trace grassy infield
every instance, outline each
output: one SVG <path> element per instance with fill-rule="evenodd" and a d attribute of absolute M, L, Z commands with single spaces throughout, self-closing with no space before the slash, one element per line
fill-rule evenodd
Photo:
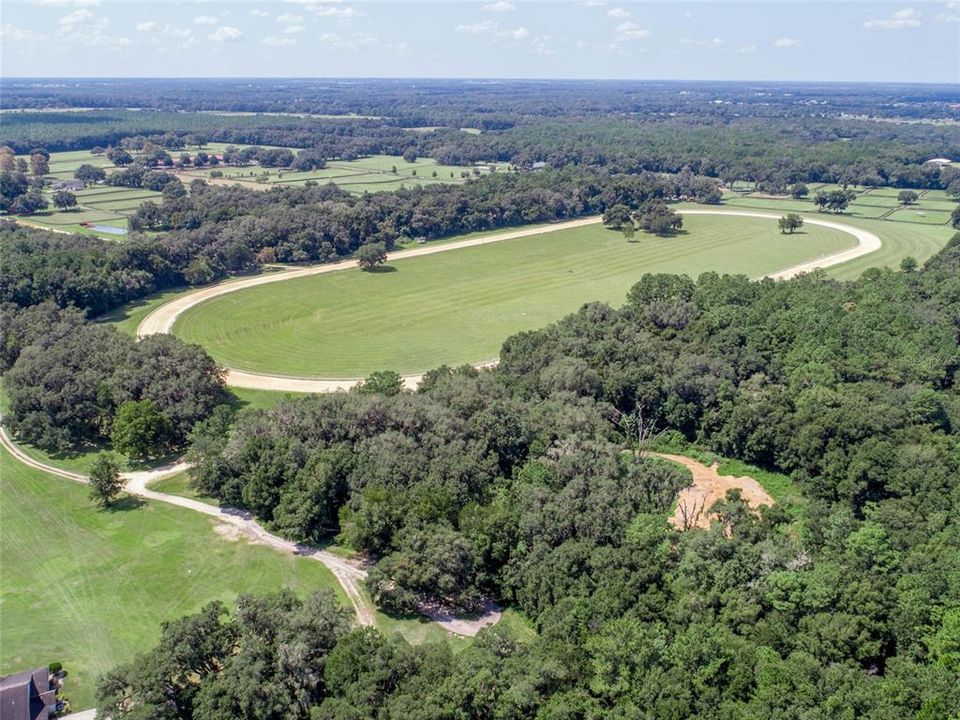
<path fill-rule="evenodd" d="M 630 283 L 645 270 L 697 273 L 705 269 L 759 274 L 843 247 L 849 239 L 818 228 L 790 239 L 779 236 L 763 221 L 689 217 L 689 235 L 666 241 L 641 236 L 633 245 L 599 227 L 423 258 L 414 263 L 397 263 L 397 272 L 369 275 L 353 272 L 280 284 L 216 301 L 188 316 L 177 330 L 183 336 L 232 348 L 230 332 L 204 333 L 202 326 L 218 326 L 240 307 L 255 318 L 269 305 L 274 337 L 251 356 L 297 371 L 335 367 L 347 374 L 379 368 L 386 357 L 395 358 L 399 370 L 469 360 L 494 354 L 503 336 L 518 329 L 540 326 L 591 298 L 619 302 Z M 94 677 L 151 645 L 159 634 L 158 622 L 179 617 L 216 598 L 229 603 L 239 594 L 290 587 L 301 593 L 327 586 L 343 597 L 334 578 L 317 562 L 218 537 L 209 518 L 159 503 L 131 502 L 112 512 L 96 511 L 82 487 L 28 468 L 0 453 L 0 563 L 3 589 L 0 622 L 0 673 L 59 659 L 71 672 L 66 691 L 78 709 L 92 705 Z M 907 254 L 923 262 L 952 235 L 943 225 L 897 222 L 898 211 L 887 221 L 845 215 L 841 221 L 876 231 L 885 242 L 878 254 L 829 271 L 837 277 L 853 277 L 872 265 L 894 266 Z M 777 500 L 800 512 L 799 494 L 788 478 L 729 460 L 721 460 L 721 473 L 754 476 Z M 443 636 L 433 624 L 379 616 L 381 628 L 420 641 Z M 131 334 L 145 313 L 177 293 L 173 291 L 128 307 L 108 319 Z M 296 322 L 307 329 L 298 339 L 310 346 L 300 357 L 323 358 L 323 365 L 298 362 L 295 355 L 264 353 L 280 339 L 293 339 Z M 283 394 L 235 390 L 237 406 L 265 407 L 274 404 Z M 737 196 L 728 205 L 776 210 L 794 209 L 794 202 Z M 30 453 L 57 465 L 82 470 L 90 464 L 91 453 L 60 459 L 32 449 Z M 195 496 L 182 475 L 157 485 L 163 491 Z M 523 637 L 531 631 L 518 615 L 507 613 L 504 622 Z M 404 354 L 392 327 L 402 324 L 405 342 L 426 352 Z M 364 359 L 361 335 L 377 335 L 378 345 L 367 346 L 375 360 Z M 442 343 L 451 350 L 434 355 L 430 343 Z M 877 192 L 877 201 L 894 206 L 896 200 Z M 684 451 L 707 461 L 713 459 L 689 447 Z M 321 310 L 336 303 L 338 314 Z"/>

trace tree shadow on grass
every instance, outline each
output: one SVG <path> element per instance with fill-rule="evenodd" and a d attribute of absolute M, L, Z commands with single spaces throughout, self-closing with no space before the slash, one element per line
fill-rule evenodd
<path fill-rule="evenodd" d="M 142 498 L 129 494 L 121 497 L 109 505 L 102 508 L 110 513 L 119 512 L 125 512 L 138 509 L 144 506 L 147 502 Z"/>
<path fill-rule="evenodd" d="M 397 267 L 386 265 L 382 265 L 366 270 L 366 272 L 374 274 L 381 274 L 392 273 L 397 271 Z"/>

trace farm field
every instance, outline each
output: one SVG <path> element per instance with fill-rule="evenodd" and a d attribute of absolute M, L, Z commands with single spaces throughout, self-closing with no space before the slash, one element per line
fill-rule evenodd
<path fill-rule="evenodd" d="M 455 166 L 443 165 L 430 158 L 419 158 L 412 164 L 397 156 L 375 155 L 350 161 L 330 160 L 324 169 L 302 172 L 273 168 L 268 169 L 257 166 L 185 169 L 175 172 L 187 185 L 193 179 L 211 180 L 211 172 L 220 171 L 224 176 L 215 180 L 218 184 L 238 183 L 258 189 L 268 189 L 274 186 L 301 186 L 310 181 L 323 184 L 332 182 L 348 192 L 357 193 L 393 190 L 420 185 L 443 184 L 460 184 L 470 177 L 495 171 L 506 171 L 509 166 L 503 163 L 481 164 L 475 166 Z M 212 143 L 204 148 L 219 154 L 227 145 Z"/>
<path fill-rule="evenodd" d="M 672 239 L 642 235 L 628 243 L 620 233 L 595 225 L 395 262 L 388 271 L 369 273 L 353 270 L 287 281 L 231 293 L 190 309 L 180 317 L 173 331 L 182 339 L 203 345 L 220 363 L 239 369 L 295 376 L 358 377 L 383 368 L 407 373 L 447 364 L 474 362 L 495 358 L 504 339 L 515 332 L 540 327 L 594 300 L 620 305 L 628 289 L 645 272 L 678 272 L 693 275 L 709 270 L 759 276 L 852 246 L 855 241 L 847 233 L 815 227 L 795 236 L 779 234 L 774 220 L 690 215 L 684 219 L 686 233 Z"/>
<path fill-rule="evenodd" d="M 127 502 L 112 511 L 99 511 L 89 499 L 87 488 L 27 467 L 0 450 L 0 548 L 3 560 L 3 612 L 0 616 L 0 635 L 3 639 L 0 673 L 60 661 L 70 672 L 65 688 L 75 710 L 93 706 L 96 676 L 152 646 L 159 635 L 160 623 L 197 611 L 206 603 L 216 599 L 231 605 L 238 594 L 271 592 L 285 586 L 305 594 L 322 587 L 334 590 L 343 603 L 347 603 L 337 582 L 320 562 L 283 555 L 267 548 L 233 541 L 215 534 L 212 519 L 179 508 L 151 502 Z"/>

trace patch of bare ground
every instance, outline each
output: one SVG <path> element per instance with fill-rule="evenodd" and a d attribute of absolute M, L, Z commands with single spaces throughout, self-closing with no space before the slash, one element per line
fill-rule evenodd
<path fill-rule="evenodd" d="M 738 489 L 747 505 L 756 511 L 762 505 L 771 506 L 775 503 L 772 498 L 755 479 L 746 476 L 742 477 L 719 474 L 716 462 L 709 467 L 691 458 L 679 455 L 651 452 L 650 455 L 683 465 L 692 472 L 692 484 L 679 492 L 675 510 L 669 521 L 677 529 L 707 528 L 717 516 L 708 512 L 714 503 L 725 498 L 728 491 L 732 489 Z"/>

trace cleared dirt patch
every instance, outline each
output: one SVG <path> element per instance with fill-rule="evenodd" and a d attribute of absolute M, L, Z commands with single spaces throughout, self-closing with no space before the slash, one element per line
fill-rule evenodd
<path fill-rule="evenodd" d="M 771 497 L 755 479 L 746 476 L 742 477 L 719 475 L 717 463 L 709 467 L 693 459 L 683 456 L 659 453 L 650 453 L 650 455 L 681 464 L 692 472 L 693 480 L 692 485 L 682 490 L 678 495 L 676 508 L 669 521 L 675 527 L 681 530 L 696 528 L 708 528 L 715 515 L 708 513 L 709 508 L 716 502 L 725 498 L 727 491 L 734 489 L 740 490 L 743 498 L 754 511 L 763 505 L 771 506 L 775 503 Z"/>

